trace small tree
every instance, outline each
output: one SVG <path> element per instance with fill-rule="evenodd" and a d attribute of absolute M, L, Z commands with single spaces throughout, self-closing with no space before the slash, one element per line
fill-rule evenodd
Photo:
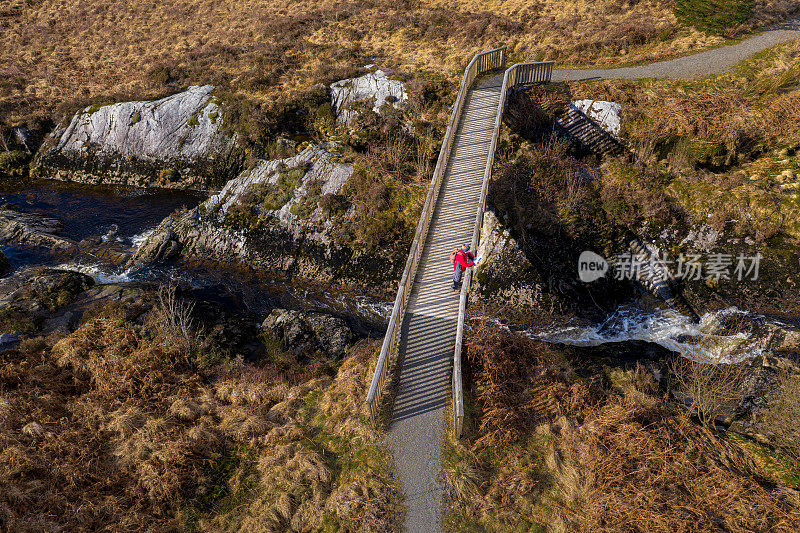
<path fill-rule="evenodd" d="M 679 22 L 687 26 L 692 26 L 709 34 L 723 34 L 728 30 L 745 22 L 753 16 L 755 0 L 677 0 L 674 12 Z"/>
<path fill-rule="evenodd" d="M 196 366 L 197 354 L 201 340 L 201 332 L 196 329 L 193 316 L 195 304 L 180 298 L 177 294 L 177 289 L 175 285 L 160 285 L 158 295 L 159 300 L 156 309 L 156 316 L 164 333 L 172 337 L 178 341 L 182 348 L 183 362 L 191 367 Z"/>

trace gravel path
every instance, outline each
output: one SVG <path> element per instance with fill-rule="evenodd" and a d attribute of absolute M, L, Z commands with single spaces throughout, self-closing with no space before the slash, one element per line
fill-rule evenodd
<path fill-rule="evenodd" d="M 800 16 L 758 35 L 748 38 L 737 44 L 726 46 L 671 60 L 631 67 L 602 69 L 564 70 L 554 70 L 552 77 L 553 81 L 569 81 L 593 79 L 684 78 L 694 78 L 723 73 L 750 56 L 781 43 L 794 39 L 800 38 Z"/>

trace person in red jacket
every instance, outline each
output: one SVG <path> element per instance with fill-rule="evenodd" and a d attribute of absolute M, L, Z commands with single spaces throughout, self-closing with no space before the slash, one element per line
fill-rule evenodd
<path fill-rule="evenodd" d="M 463 275 L 467 268 L 475 265 L 475 257 L 470 251 L 470 245 L 468 244 L 455 251 L 455 255 L 452 259 L 454 267 L 454 276 L 452 286 L 453 291 L 458 291 L 461 286 Z"/>

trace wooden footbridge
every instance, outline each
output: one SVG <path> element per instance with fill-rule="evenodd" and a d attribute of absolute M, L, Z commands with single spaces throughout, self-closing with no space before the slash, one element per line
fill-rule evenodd
<path fill-rule="evenodd" d="M 406 531 L 429 531 L 438 529 L 441 492 L 436 479 L 440 468 L 440 447 L 444 430 L 444 416 L 449 398 L 452 404 L 453 428 L 456 437 L 460 437 L 464 416 L 461 370 L 461 346 L 466 306 L 472 271 L 467 270 L 460 294 L 451 290 L 453 270 L 448 254 L 455 246 L 470 243 L 473 250 L 477 250 L 500 125 L 509 92 L 521 86 L 550 81 L 553 62 L 517 64 L 505 71 L 506 50 L 501 48 L 475 56 L 466 69 L 443 141 L 438 160 L 401 280 L 388 327 L 366 401 L 373 419 L 390 418 L 388 439 L 407 499 Z M 393 402 L 383 402 L 388 385 L 395 382 Z"/>

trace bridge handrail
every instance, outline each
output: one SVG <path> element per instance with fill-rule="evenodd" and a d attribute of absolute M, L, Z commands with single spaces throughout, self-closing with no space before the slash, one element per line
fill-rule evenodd
<path fill-rule="evenodd" d="M 550 81 L 552 73 L 554 62 L 518 63 L 507 69 L 504 75 L 496 120 L 492 135 L 476 216 L 471 245 L 471 249 L 477 252 L 496 148 L 509 91 L 521 85 Z M 456 438 L 460 438 L 462 432 L 464 415 L 463 400 L 463 387 L 461 371 L 461 357 L 463 337 L 463 331 L 469 287 L 472 279 L 472 269 L 468 269 L 465 276 L 460 295 L 454 355 L 452 392 L 453 400 L 454 432 Z"/>
<path fill-rule="evenodd" d="M 377 421 L 380 402 L 384 391 L 389 360 L 395 357 L 399 349 L 400 333 L 404 320 L 407 303 L 410 295 L 419 260 L 423 250 L 431 217 L 435 208 L 441 185 L 441 179 L 445 171 L 456 131 L 459 124 L 467 92 L 475 79 L 484 72 L 505 68 L 506 48 L 502 47 L 490 51 L 476 54 L 465 70 L 454 105 L 428 192 L 400 282 L 397 294 L 374 374 L 367 395 L 366 401 L 372 419 Z"/>

